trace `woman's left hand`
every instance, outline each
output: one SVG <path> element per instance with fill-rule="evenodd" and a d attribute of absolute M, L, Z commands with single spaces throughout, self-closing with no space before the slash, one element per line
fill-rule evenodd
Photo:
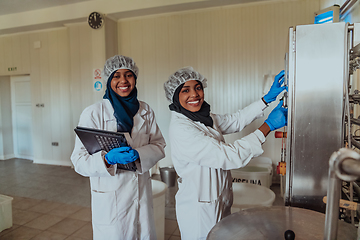
<path fill-rule="evenodd" d="M 282 107 L 283 103 L 283 101 L 280 101 L 278 105 L 274 108 L 265 121 L 265 123 L 267 123 L 270 128 L 271 131 L 278 129 L 282 127 L 287 126 L 287 117 L 288 109 Z"/>

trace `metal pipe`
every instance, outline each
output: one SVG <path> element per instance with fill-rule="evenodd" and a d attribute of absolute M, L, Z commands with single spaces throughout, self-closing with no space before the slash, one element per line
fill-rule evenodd
<path fill-rule="evenodd" d="M 348 99 L 354 102 L 356 101 L 360 101 L 360 94 L 352 94 L 354 95 L 349 95 L 350 98 Z"/>
<path fill-rule="evenodd" d="M 346 1 L 340 8 L 340 12 L 343 11 L 343 10 L 346 6 L 348 4 L 350 4 L 348 3 L 352 0 L 346 0 Z"/>
<path fill-rule="evenodd" d="M 337 236 L 337 228 L 338 214 L 339 204 L 341 189 L 341 180 L 337 177 L 333 168 L 334 163 L 338 156 L 338 152 L 337 154 L 336 152 L 331 155 L 330 160 L 329 176 L 328 185 L 327 196 L 328 196 L 326 208 L 324 240 L 335 240 Z"/>
<path fill-rule="evenodd" d="M 337 237 L 337 229 L 338 217 L 339 205 L 341 189 L 341 180 L 346 181 L 355 181 L 360 175 L 360 154 L 350 149 L 342 148 L 338 151 L 333 153 L 330 158 L 329 163 L 329 175 L 327 195 L 328 197 L 326 208 L 325 224 L 324 235 L 324 240 L 335 240 Z"/>
<path fill-rule="evenodd" d="M 347 159 L 342 162 L 341 166 L 339 166 L 341 171 L 347 174 L 355 176 L 360 176 L 360 165 L 358 161 L 353 159 Z"/>
<path fill-rule="evenodd" d="M 358 194 L 356 195 L 360 196 L 360 189 L 359 185 L 355 182 L 354 183 L 354 191 Z"/>
<path fill-rule="evenodd" d="M 360 126 L 360 119 L 351 118 L 351 123 L 355 124 Z"/>
<path fill-rule="evenodd" d="M 345 1 L 347 2 L 343 4 L 340 8 L 340 12 L 339 12 L 342 20 L 348 13 L 349 13 L 351 9 L 357 1 L 358 0 L 348 0 L 350 1 Z"/>
<path fill-rule="evenodd" d="M 328 189 L 328 201 L 326 207 L 325 228 L 324 236 L 324 240 L 335 240 L 337 236 L 337 228 L 338 214 L 340 194 L 341 184 L 341 180 L 337 178 L 335 173 L 330 170 L 329 171 L 329 178 L 328 183 L 332 187 Z"/>
<path fill-rule="evenodd" d="M 353 136 L 351 139 L 352 144 L 357 148 L 360 149 L 360 143 L 356 140 L 355 140 Z"/>

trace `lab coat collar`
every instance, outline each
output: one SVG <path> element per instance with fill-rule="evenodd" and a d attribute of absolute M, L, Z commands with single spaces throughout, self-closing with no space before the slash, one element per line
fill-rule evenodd
<path fill-rule="evenodd" d="M 202 123 L 194 121 L 190 119 L 184 115 L 180 113 L 174 111 L 170 111 L 172 112 L 172 117 L 175 118 L 179 118 L 184 120 L 185 121 L 189 121 L 196 126 L 196 127 L 201 129 L 208 133 L 209 133 L 215 138 L 223 142 L 225 142 L 225 140 L 223 136 L 217 126 L 215 122 L 216 121 L 214 121 L 213 128 L 212 127 L 208 127 Z M 210 115 L 213 119 L 214 120 L 213 115 L 213 114 L 210 113 Z"/>
<path fill-rule="evenodd" d="M 109 100 L 107 99 L 103 99 L 103 105 L 104 105 L 103 109 L 104 113 L 103 114 L 105 122 L 111 121 L 115 120 L 116 121 L 114 114 L 114 110 Z"/>
<path fill-rule="evenodd" d="M 200 122 L 191 120 L 191 119 L 184 115 L 180 113 L 174 111 L 170 111 L 172 112 L 172 116 L 176 118 L 180 118 L 185 120 L 186 121 L 190 121 L 190 122 L 198 127 L 199 127 L 207 131 L 209 131 L 209 128 L 212 128 L 210 127 L 208 127 L 204 124 Z M 211 117 L 211 114 L 210 115 Z"/>
<path fill-rule="evenodd" d="M 207 126 L 204 124 L 200 122 L 194 121 L 189 118 L 183 114 L 181 113 L 179 113 L 175 111 L 171 111 L 173 117 L 178 118 L 180 118 L 186 121 L 190 121 L 191 123 L 207 130 Z"/>
<path fill-rule="evenodd" d="M 145 122 L 145 116 L 147 111 L 145 110 L 141 101 L 139 101 L 140 105 L 139 109 L 137 113 L 134 117 L 133 119 L 134 121 L 134 125 L 133 125 L 131 137 L 134 138 L 136 138 L 137 135 L 140 131 Z"/>

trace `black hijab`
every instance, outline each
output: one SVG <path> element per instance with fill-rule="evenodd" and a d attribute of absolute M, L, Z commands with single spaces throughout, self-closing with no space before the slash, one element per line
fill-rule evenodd
<path fill-rule="evenodd" d="M 109 77 L 107 83 L 107 88 L 103 97 L 103 99 L 108 99 L 112 105 L 114 109 L 114 115 L 117 121 L 118 131 L 122 131 L 131 133 L 133 126 L 133 118 L 138 111 L 139 107 L 139 102 L 137 98 L 137 91 L 136 86 L 127 97 L 122 97 L 112 90 L 111 86 L 111 82 L 114 75 L 116 71 L 114 71 Z"/>
<path fill-rule="evenodd" d="M 195 112 L 192 112 L 188 110 L 181 106 L 179 99 L 179 94 L 181 90 L 185 83 L 184 83 L 177 87 L 177 88 L 174 93 L 173 98 L 173 103 L 169 105 L 169 109 L 176 112 L 180 113 L 184 115 L 190 119 L 194 121 L 200 122 L 207 126 L 212 127 L 213 127 L 213 120 L 210 115 L 210 105 L 206 102 L 204 101 L 199 111 Z M 200 81 L 196 81 L 200 83 L 202 87 L 202 83 Z"/>

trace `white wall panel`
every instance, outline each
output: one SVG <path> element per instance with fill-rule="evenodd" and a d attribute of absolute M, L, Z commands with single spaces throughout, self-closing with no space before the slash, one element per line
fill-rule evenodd
<path fill-rule="evenodd" d="M 0 38 L 0 75 L 5 75 L 5 68 L 6 70 L 5 61 L 5 55 L 4 50 L 6 46 L 5 45 L 5 38 Z"/>
<path fill-rule="evenodd" d="M 152 95 L 151 92 L 156 91 L 156 86 L 154 86 L 156 73 L 156 48 L 152 47 L 156 45 L 156 40 L 154 32 L 156 31 L 155 25 L 155 21 L 152 19 L 144 24 L 142 21 L 136 21 L 131 24 L 130 27 L 129 35 L 124 37 L 128 38 L 131 36 L 133 36 L 130 47 L 126 49 L 121 49 L 120 53 L 127 56 L 131 56 L 135 60 L 138 65 L 139 69 L 139 75 L 137 81 L 138 95 L 140 100 L 147 99 L 149 104 L 156 104 L 156 96 Z M 144 31 L 137 31 L 137 29 L 141 29 Z M 147 41 L 143 41 L 143 39 L 147 39 Z M 149 64 L 144 65 L 145 62 Z M 129 54 L 131 51 L 131 55 Z M 146 52 L 146 54 L 142 53 Z"/>
<path fill-rule="evenodd" d="M 106 53 L 105 58 L 107 59 L 117 54 L 118 54 L 118 31 L 117 22 L 111 19 L 106 17 L 105 20 L 105 41 Z"/>
<path fill-rule="evenodd" d="M 16 35 L 11 38 L 11 44 L 12 46 L 10 50 L 11 51 L 12 59 L 11 67 L 17 67 L 17 69 L 21 69 L 22 67 L 21 53 L 20 42 L 20 36 L 18 35 Z"/>
<path fill-rule="evenodd" d="M 42 108 L 35 107 L 36 104 L 42 103 L 41 92 L 40 85 L 41 87 L 41 80 L 40 73 L 39 69 L 41 68 L 40 61 L 40 53 L 39 49 L 35 49 L 30 47 L 30 51 L 31 71 L 30 75 L 31 81 L 31 88 L 33 108 L 33 137 L 34 145 L 33 143 L 34 149 L 34 162 L 38 159 L 43 159 L 43 155 L 42 150 L 43 150 L 42 131 L 42 123 L 43 113 Z M 29 39 L 30 43 L 34 43 L 35 41 L 39 41 L 39 35 L 40 34 L 36 33 L 29 34 Z"/>
<path fill-rule="evenodd" d="M 94 81 L 93 80 L 93 69 L 98 68 L 103 69 L 105 58 L 105 43 L 104 28 L 97 30 L 93 30 L 85 23 L 83 24 L 74 24 L 68 25 L 68 38 L 70 54 L 70 81 L 71 95 L 70 95 L 72 107 L 71 106 L 72 116 L 72 124 L 74 128 L 78 123 L 81 112 L 88 106 L 102 99 L 104 91 L 95 92 L 93 88 Z"/>
<path fill-rule="evenodd" d="M 48 78 L 50 84 L 49 89 L 49 98 L 51 106 L 50 107 L 50 125 L 51 139 L 47 146 L 48 149 L 51 150 L 51 156 L 58 161 L 61 159 L 61 155 L 62 149 L 58 146 L 52 146 L 51 143 L 54 142 L 59 142 L 62 144 L 60 141 L 61 131 L 61 122 L 60 101 L 61 101 L 59 89 L 60 85 L 59 78 L 59 67 L 58 50 L 59 52 L 58 32 L 50 32 L 48 35 L 49 44 L 48 45 L 49 50 L 48 52 L 48 56 L 51 60 L 49 62 L 49 80 Z M 66 38 L 62 40 L 66 42 Z M 54 126 L 60 126 L 58 127 L 52 127 Z"/>
<path fill-rule="evenodd" d="M 39 88 L 41 97 L 41 103 L 43 103 L 45 107 L 40 108 L 42 113 L 41 124 L 41 136 L 42 148 L 41 157 L 35 160 L 35 162 L 47 161 L 47 159 L 51 159 L 53 158 L 51 142 L 52 142 L 52 137 L 51 135 L 53 123 L 52 124 L 51 108 L 52 110 L 51 101 L 51 94 L 50 90 L 51 82 L 50 75 L 51 77 L 50 64 L 51 59 L 49 55 L 50 48 L 49 33 L 47 32 L 40 32 L 38 38 L 41 43 L 41 48 L 37 50 L 39 50 L 39 55 L 40 67 L 38 70 L 40 73 L 40 84 Z"/>
<path fill-rule="evenodd" d="M 68 136 L 69 131 L 63 131 L 66 129 L 62 129 L 62 122 L 66 121 L 66 119 L 69 119 L 70 115 L 65 113 L 61 111 L 61 103 L 62 97 L 68 97 L 70 94 L 65 94 L 68 96 L 61 96 L 60 87 L 62 83 L 60 77 L 60 72 L 66 71 L 70 67 L 66 65 L 64 70 L 64 62 L 60 62 L 59 56 L 61 52 L 60 53 L 60 48 L 61 42 L 67 43 L 67 34 L 57 32 L 53 31 L 48 34 L 49 43 L 49 47 L 48 56 L 50 60 L 49 63 L 49 82 L 50 84 L 49 89 L 50 99 L 50 120 L 51 140 L 47 145 L 48 149 L 52 151 L 53 160 L 55 160 L 55 162 L 59 162 L 63 159 L 68 159 L 69 156 L 65 157 L 63 155 L 64 150 L 62 145 L 67 143 L 65 141 L 61 141 L 62 132 Z M 51 143 L 54 142 L 58 142 L 60 146 L 52 146 Z M 65 119 L 61 116 L 67 116 Z"/>
<path fill-rule="evenodd" d="M 184 66 L 183 61 L 183 54 L 182 47 L 183 43 L 182 24 L 181 20 L 182 16 L 177 15 L 173 15 L 168 18 L 167 21 L 169 25 L 168 27 L 169 35 L 167 36 L 169 40 L 168 58 L 169 60 L 171 57 L 171 61 L 168 61 L 169 67 L 169 75 L 174 72 L 180 67 L 177 66 Z M 188 35 L 188 37 L 194 37 L 189 35 Z"/>
<path fill-rule="evenodd" d="M 10 76 L 0 76 L 0 108 L 1 106 L 0 113 L 0 160 L 5 160 L 14 157 L 13 138 L 12 116 L 11 109 L 11 101 L 10 80 Z"/>
<path fill-rule="evenodd" d="M 31 64 L 30 59 L 30 47 L 34 47 L 34 45 L 30 43 L 29 39 L 29 35 L 28 34 L 26 35 L 21 35 L 20 40 L 20 54 L 21 68 L 20 70 L 21 74 L 26 74 L 30 73 Z"/>
<path fill-rule="evenodd" d="M 11 52 L 12 51 L 12 47 L 11 38 L 9 37 L 3 39 L 4 48 L 3 49 L 4 65 L 5 67 L 3 68 L 4 72 L 8 73 L 8 67 L 11 67 L 13 62 L 13 56 Z"/>
<path fill-rule="evenodd" d="M 168 59 L 170 58 L 168 50 L 169 48 L 169 28 L 167 23 L 167 19 L 163 17 L 156 19 L 155 24 L 156 28 L 155 32 L 156 36 L 164 36 L 157 39 L 155 47 L 156 51 L 155 57 L 156 59 L 156 79 L 152 83 L 154 89 L 150 92 L 156 92 L 157 89 L 163 89 L 163 81 L 158 81 L 158 79 L 167 79 L 169 75 L 166 71 L 163 71 L 163 69 L 169 69 L 169 63 Z M 157 94 L 156 95 L 152 94 L 155 97 L 153 106 L 155 112 L 159 112 L 167 108 L 167 103 L 164 97 L 164 94 Z M 158 120 L 161 125 L 163 124 L 163 118 L 159 118 Z"/>
<path fill-rule="evenodd" d="M 170 116 L 162 85 L 173 72 L 184 66 L 192 66 L 208 78 L 208 87 L 205 91 L 205 99 L 211 106 L 212 113 L 229 113 L 246 106 L 264 95 L 264 76 L 268 74 L 274 75 L 284 68 L 284 56 L 288 39 L 287 36 L 289 27 L 301 24 L 312 24 L 314 17 L 314 12 L 318 11 L 320 5 L 319 0 L 300 0 L 296 1 L 276 1 L 252 4 L 234 5 L 230 7 L 216 8 L 140 18 L 123 20 L 119 22 L 119 53 L 133 57 L 140 67 L 140 78 L 146 80 L 138 84 L 139 98 L 145 100 L 155 110 L 157 119 L 167 141 Z M 275 138 L 270 133 L 264 146 L 264 156 L 270 157 L 275 162 L 279 161 L 281 140 Z M 226 137 L 227 141 L 231 142 L 253 131 L 261 125 L 266 118 L 265 117 L 254 122 L 241 133 L 231 135 Z M 166 158 L 162 160 L 161 165 L 171 164 L 169 144 L 166 149 Z M 266 112 L 266 116 L 275 105 L 272 104 Z"/>
<path fill-rule="evenodd" d="M 81 104 L 84 108 L 89 105 L 93 103 L 92 92 L 92 69 L 88 67 L 92 65 L 92 51 L 91 53 L 92 42 L 86 39 L 91 39 L 92 31 L 88 26 L 84 24 L 84 26 L 79 28 L 79 49 L 77 49 L 80 53 L 80 60 L 79 64 L 80 76 L 80 80 L 81 85 L 79 90 L 78 88 L 73 94 L 80 94 L 81 98 Z M 72 40 L 76 40 L 71 38 L 70 38 Z"/>
<path fill-rule="evenodd" d="M 81 87 L 81 81 L 80 83 L 81 76 L 81 72 L 79 71 L 80 59 L 80 53 L 79 49 L 81 44 L 79 39 L 80 33 L 77 26 L 72 26 L 68 28 L 69 43 L 70 57 L 70 70 L 71 82 L 71 86 L 70 90 L 71 94 L 70 96 L 71 102 L 76 103 L 71 107 L 72 113 L 72 122 L 75 127 L 78 123 L 80 114 L 85 106 L 81 101 L 81 94 L 78 93 L 78 91 Z M 76 79 L 80 79 L 77 82 Z"/>
<path fill-rule="evenodd" d="M 57 79 L 58 83 L 56 91 L 58 91 L 59 100 L 58 101 L 58 107 L 60 123 L 58 127 L 57 135 L 53 135 L 53 141 L 57 141 L 60 143 L 59 148 L 60 152 L 54 156 L 59 162 L 69 161 L 66 163 L 70 163 L 69 158 L 74 146 L 75 138 L 73 130 L 71 109 L 74 104 L 71 101 L 71 95 L 70 88 L 71 84 L 70 71 L 70 66 L 69 61 L 70 57 L 69 50 L 68 31 L 58 34 L 62 36 L 57 44 L 57 48 L 58 52 L 57 56 L 57 61 L 59 65 L 58 77 Z"/>

